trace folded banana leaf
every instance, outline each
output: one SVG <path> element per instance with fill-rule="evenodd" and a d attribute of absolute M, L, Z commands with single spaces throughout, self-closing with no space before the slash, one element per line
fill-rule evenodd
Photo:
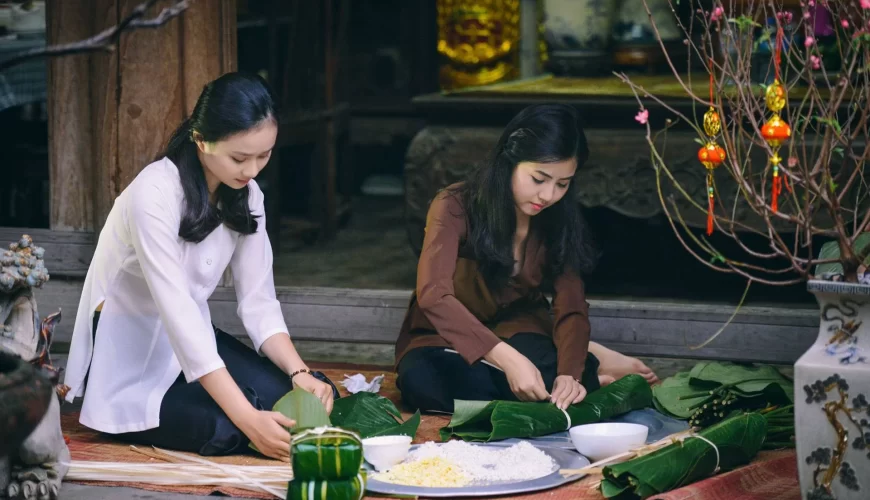
<path fill-rule="evenodd" d="M 757 413 L 747 413 L 727 419 L 698 433 L 716 446 L 696 437 L 690 437 L 652 453 L 623 463 L 605 467 L 600 488 L 606 498 L 619 500 L 645 498 L 696 482 L 714 474 L 717 464 L 721 472 L 728 471 L 751 461 L 762 446 L 766 436 L 766 419 Z"/>
<path fill-rule="evenodd" d="M 296 478 L 288 483 L 287 500 L 360 500 L 365 496 L 366 477 L 363 471 L 351 479 L 335 480 L 304 480 Z"/>
<path fill-rule="evenodd" d="M 793 404 L 793 382 L 785 377 L 774 367 L 767 365 L 750 365 L 716 362 L 703 362 L 696 365 L 691 371 L 679 373 L 653 388 L 654 406 L 661 412 L 679 419 L 689 420 L 691 425 L 705 427 L 736 413 L 756 410 L 772 406 L 779 406 Z"/>
<path fill-rule="evenodd" d="M 334 427 L 322 427 L 307 430 L 293 436 L 291 440 L 291 453 L 294 478 L 306 480 L 313 479 L 324 480 L 351 479 L 358 475 L 362 464 L 363 457 L 362 444 L 359 436 L 354 432 Z"/>
<path fill-rule="evenodd" d="M 272 409 L 273 410 L 281 413 L 290 419 L 295 421 L 296 425 L 291 429 L 287 429 L 292 432 L 297 432 L 313 428 L 329 426 L 331 425 L 328 415 L 321 401 L 314 395 L 302 389 L 294 389 L 288 393 L 276 402 Z M 253 443 L 249 443 L 249 447 L 255 451 L 260 452 Z"/>
<path fill-rule="evenodd" d="M 370 437 L 389 435 L 407 435 L 414 438 L 421 419 L 419 411 L 404 422 L 401 421 L 401 414 L 392 401 L 376 394 L 367 392 L 360 392 L 336 400 L 330 418 L 333 425 L 358 432 L 363 439 Z"/>
<path fill-rule="evenodd" d="M 551 403 L 499 401 L 475 401 L 455 400 L 454 405 L 454 414 L 449 424 L 440 430 L 441 439 L 445 441 L 454 436 L 467 441 L 492 441 L 513 438 L 529 438 L 566 430 L 569 425 L 564 412 Z M 587 395 L 583 401 L 570 407 L 566 410 L 570 418 L 570 426 L 597 422 L 638 409 L 652 405 L 652 392 L 645 379 L 638 375 L 632 374 Z"/>

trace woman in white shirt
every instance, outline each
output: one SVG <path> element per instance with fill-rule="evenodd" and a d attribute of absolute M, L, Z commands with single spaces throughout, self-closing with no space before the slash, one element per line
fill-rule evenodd
<path fill-rule="evenodd" d="M 261 78 L 231 72 L 206 85 L 190 117 L 177 128 L 159 159 L 146 167 L 116 199 L 102 231 L 86 279 L 74 329 L 65 381 L 70 388 L 66 400 L 84 395 L 80 423 L 125 440 L 210 455 L 240 453 L 251 440 L 265 455 L 289 460 L 289 428 L 295 423 L 270 408 L 295 385 L 318 396 L 329 411 L 338 394 L 333 384 L 320 373 L 309 371 L 291 342 L 274 289 L 271 248 L 266 231 L 263 194 L 253 179 L 266 166 L 277 137 L 276 113 L 268 87 Z M 212 326 L 207 302 L 227 266 L 231 267 L 238 301 L 237 312 L 255 349 Z"/>

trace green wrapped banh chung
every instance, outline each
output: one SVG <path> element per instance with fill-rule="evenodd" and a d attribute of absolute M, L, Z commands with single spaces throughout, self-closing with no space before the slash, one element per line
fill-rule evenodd
<path fill-rule="evenodd" d="M 295 479 L 307 480 L 311 479 L 322 480 L 353 479 L 360 473 L 363 457 L 362 444 L 359 435 L 354 432 L 340 428 L 324 426 L 306 430 L 294 436 L 291 441 L 292 466 Z"/>
<path fill-rule="evenodd" d="M 311 479 L 307 480 L 295 479 L 288 484 L 287 500 L 361 500 L 365 494 L 366 477 L 364 471 L 360 471 L 357 476 L 350 479 L 332 480 Z"/>

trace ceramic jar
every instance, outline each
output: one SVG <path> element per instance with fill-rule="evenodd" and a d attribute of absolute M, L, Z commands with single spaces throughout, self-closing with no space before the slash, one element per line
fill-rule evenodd
<path fill-rule="evenodd" d="M 820 307 L 820 330 L 817 340 L 795 365 L 795 402 L 797 454 L 800 483 L 804 499 L 864 500 L 870 497 L 870 285 L 855 284 L 829 281 L 811 280 L 808 284 L 808 290 L 815 295 Z"/>
<path fill-rule="evenodd" d="M 606 72 L 610 66 L 611 57 L 610 52 L 613 29 L 621 0 L 544 0 L 544 20 L 545 36 L 549 49 L 549 68 L 553 73 L 576 76 L 594 76 Z"/>

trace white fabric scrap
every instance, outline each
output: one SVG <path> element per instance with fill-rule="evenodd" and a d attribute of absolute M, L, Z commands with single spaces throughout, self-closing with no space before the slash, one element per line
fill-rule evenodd
<path fill-rule="evenodd" d="M 351 376 L 345 375 L 345 379 L 339 383 L 342 385 L 352 394 L 360 392 L 365 392 L 378 393 L 385 375 L 378 375 L 373 378 L 371 382 L 367 382 L 366 378 L 363 374 L 359 373 Z"/>

